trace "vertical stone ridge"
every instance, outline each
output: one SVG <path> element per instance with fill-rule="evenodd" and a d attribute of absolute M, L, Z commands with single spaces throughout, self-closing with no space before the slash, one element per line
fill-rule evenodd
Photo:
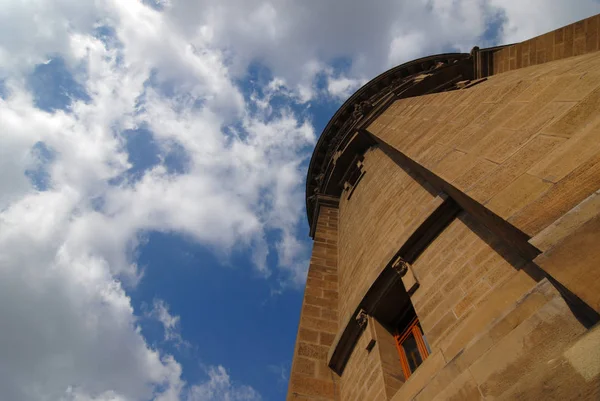
<path fill-rule="evenodd" d="M 339 400 L 339 378 L 327 365 L 327 355 L 338 330 L 338 271 L 337 267 L 338 235 L 338 209 L 331 206 L 321 206 L 319 209 L 313 247 L 307 279 L 289 382 L 287 400 Z"/>

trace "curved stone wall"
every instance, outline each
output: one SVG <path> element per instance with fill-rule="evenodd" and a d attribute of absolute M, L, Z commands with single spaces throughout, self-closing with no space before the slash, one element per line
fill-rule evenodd
<path fill-rule="evenodd" d="M 368 127 L 368 131 L 487 208 L 525 233 L 532 237 L 600 188 L 600 150 L 598 109 L 600 101 L 600 53 L 593 53 L 537 66 L 521 69 L 495 76 L 469 89 L 398 100 Z"/>
<path fill-rule="evenodd" d="M 516 45 L 420 59 L 390 70 L 364 86 L 339 109 L 320 138 L 310 164 L 307 182 L 307 210 L 315 243 L 305 293 L 287 399 L 385 401 L 451 399 L 595 399 L 600 397 L 600 369 L 598 347 L 600 340 L 600 172 L 600 54 L 600 15 Z M 419 368 L 402 367 L 394 334 L 404 332 L 403 316 L 416 314 L 430 348 Z M 574 54 L 591 53 L 568 58 L 569 48 Z"/>
<path fill-rule="evenodd" d="M 435 190 L 410 173 L 401 169 L 379 149 L 373 148 L 365 154 L 364 165 L 365 176 L 356 187 L 350 199 L 343 195 L 340 201 L 339 247 L 338 249 L 339 291 L 344 294 L 339 305 L 340 327 L 344 327 L 371 285 L 390 261 L 400 247 L 414 231 L 439 204 Z"/>
<path fill-rule="evenodd" d="M 309 222 L 312 226 L 312 218 L 314 207 L 312 200 L 313 194 L 337 194 L 337 188 L 327 188 L 326 176 L 331 166 L 334 154 L 356 130 L 361 121 L 376 108 L 384 106 L 389 99 L 395 96 L 403 97 L 420 95 L 428 91 L 442 90 L 445 84 L 454 85 L 453 79 L 462 80 L 471 79 L 473 72 L 473 65 L 469 53 L 447 53 L 420 58 L 395 67 L 381 74 L 370 81 L 353 94 L 338 110 L 326 126 L 317 143 L 309 164 L 306 182 L 306 206 Z M 420 85 L 425 79 L 438 74 L 442 79 L 438 82 L 434 79 L 429 80 L 431 84 Z M 444 73 L 449 73 L 448 78 L 444 77 Z"/>

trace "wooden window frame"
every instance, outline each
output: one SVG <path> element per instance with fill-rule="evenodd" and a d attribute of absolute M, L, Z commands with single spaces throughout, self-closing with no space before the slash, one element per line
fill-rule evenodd
<path fill-rule="evenodd" d="M 423 363 L 429 355 L 428 347 L 425 342 L 421 328 L 419 326 L 419 322 L 418 317 L 415 317 L 403 332 L 397 332 L 394 336 L 397 350 L 400 357 L 401 366 L 406 379 L 408 379 L 414 372 L 411 371 L 407 356 L 402 345 L 409 335 L 413 335 L 415 339 L 419 353 L 420 353 Z"/>

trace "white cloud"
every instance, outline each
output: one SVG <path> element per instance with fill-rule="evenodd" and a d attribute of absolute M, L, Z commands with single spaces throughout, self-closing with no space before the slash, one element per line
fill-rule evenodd
<path fill-rule="evenodd" d="M 255 390 L 247 386 L 240 386 L 232 382 L 227 372 L 222 366 L 208 369 L 209 379 L 207 382 L 197 385 L 191 387 L 188 396 L 188 401 L 258 401 L 262 398 Z"/>
<path fill-rule="evenodd" d="M 190 345 L 182 339 L 180 331 L 180 316 L 172 315 L 169 311 L 169 306 L 162 299 L 155 299 L 152 305 L 152 309 L 146 313 L 146 316 L 157 320 L 162 324 L 164 332 L 164 340 L 172 342 L 178 347 Z"/>
<path fill-rule="evenodd" d="M 357 90 L 366 83 L 365 80 L 354 79 L 350 79 L 341 75 L 340 77 L 329 77 L 328 82 L 327 90 L 329 94 L 334 97 L 340 100 L 340 101 L 344 101 L 348 98 Z"/>
<path fill-rule="evenodd" d="M 506 21 L 504 25 L 501 40 L 502 43 L 512 43 L 522 41 L 547 32 L 588 17 L 600 12 L 600 3 L 595 0 L 579 0 L 575 2 L 567 2 L 560 0 L 531 0 L 526 2 L 515 0 L 489 0 L 492 5 L 502 8 L 506 16 Z"/>
<path fill-rule="evenodd" d="M 324 94 L 341 100 L 372 76 L 395 63 L 452 48 L 468 51 L 483 35 L 488 20 L 505 15 L 501 41 L 519 40 L 597 11 L 598 3 L 583 0 L 575 6 L 557 1 L 529 4 L 480 0 L 445 1 L 318 3 L 248 0 L 160 2 L 162 13 L 137 1 L 99 0 L 93 3 L 67 0 L 21 2 L 5 0 L 0 7 L 0 77 L 10 94 L 0 99 L 0 302 L 0 398 L 12 400 L 257 400 L 259 396 L 252 388 L 234 383 L 223 367 L 210 368 L 208 382 L 194 384 L 181 381 L 182 366 L 171 356 L 150 347 L 141 333 L 126 290 L 143 278 L 133 257 L 141 232 L 156 231 L 180 233 L 225 255 L 233 249 L 251 249 L 254 264 L 265 277 L 271 273 L 266 263 L 269 245 L 278 252 L 278 275 L 287 283 L 301 283 L 305 275 L 307 246 L 297 234 L 299 219 L 303 219 L 303 165 L 316 138 L 313 126 L 292 107 L 275 105 L 275 97 L 297 105 Z M 74 100 L 69 110 L 50 113 L 37 109 L 26 79 L 38 64 L 61 56 L 89 95 L 89 101 Z M 127 130 L 147 126 L 162 149 L 180 145 L 189 160 L 184 173 L 172 174 L 163 164 L 153 167 L 137 180 L 126 178 L 131 161 L 125 149 Z M 31 148 L 41 140 L 55 157 L 48 167 L 49 190 L 38 192 L 23 173 L 37 163 Z M 247 101 L 236 80 L 244 79 L 250 62 L 265 64 L 273 74 L 269 83 Z M 179 318 L 170 314 L 165 303 L 154 304 L 155 316 L 164 325 L 166 339 L 177 339 Z M 331 64 L 341 57 L 352 62 L 341 72 Z M 100 38 L 95 33 L 108 26 L 115 36 Z M 325 89 L 314 86 L 318 76 L 326 77 Z M 265 240 L 273 232 L 279 239 L 274 247 Z M 533 13 L 546 5 L 549 13 Z M 122 185 L 111 184 L 120 177 Z"/>
<path fill-rule="evenodd" d="M 13 400 L 59 400 L 69 387 L 80 387 L 90 394 L 101 394 L 109 389 L 128 399 L 150 398 L 154 383 L 166 382 L 172 367 L 162 362 L 159 354 L 147 346 L 137 327 L 129 300 L 120 284 L 114 280 L 105 260 L 84 249 L 70 247 L 69 217 L 77 219 L 72 213 L 77 198 L 71 193 L 46 192 L 27 196 L 3 213 L 0 220 L 0 290 L 2 301 L 0 317 L 4 323 L 0 339 L 0 351 L 2 355 L 0 386 L 3 398 Z"/>
<path fill-rule="evenodd" d="M 560 0 L 527 2 L 491 0 L 461 0 L 457 1 L 435 0 L 366 2 L 354 0 L 343 2 L 300 2 L 292 0 L 265 2 L 261 0 L 227 0 L 218 2 L 182 0 L 173 4 L 166 14 L 167 18 L 178 23 L 177 27 L 185 37 L 193 35 L 199 25 L 210 27 L 211 39 L 218 47 L 228 49 L 232 55 L 232 72 L 237 75 L 244 74 L 246 65 L 252 60 L 259 60 L 271 67 L 276 75 L 284 78 L 289 85 L 308 96 L 314 74 L 324 70 L 330 62 L 341 57 L 349 57 L 353 61 L 348 75 L 348 79 L 369 79 L 395 64 L 426 55 L 453 50 L 468 52 L 473 46 L 490 44 L 484 36 L 492 21 L 506 29 L 498 41 L 503 42 L 538 34 L 600 11 L 600 7 L 595 0 L 582 0 L 574 4 Z M 405 49 L 405 53 L 398 53 L 398 49 Z"/>

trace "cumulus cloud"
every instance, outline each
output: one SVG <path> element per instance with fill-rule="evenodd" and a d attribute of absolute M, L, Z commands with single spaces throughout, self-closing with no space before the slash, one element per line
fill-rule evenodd
<path fill-rule="evenodd" d="M 0 363 L 2 398 L 14 400 L 59 400 L 69 388 L 77 387 L 94 396 L 101 394 L 109 389 L 127 399 L 151 398 L 154 383 L 167 383 L 174 363 L 166 363 L 156 351 L 148 348 L 136 325 L 129 299 L 120 284 L 114 280 L 105 260 L 80 247 L 72 247 L 69 240 L 72 233 L 69 222 L 76 199 L 71 193 L 44 192 L 27 196 L 3 212 L 0 221 L 0 271 L 2 275 L 0 282 L 2 302 L 0 317 L 4 322 L 0 340 L 0 351 L 4 357 Z"/>
<path fill-rule="evenodd" d="M 490 0 L 490 4 L 501 9 L 505 17 L 501 29 L 501 35 L 499 39 L 501 43 L 512 43 L 522 41 L 547 32 L 588 17 L 600 12 L 600 4 L 594 0 L 585 0 L 574 3 L 565 2 L 561 0 L 534 0 L 525 2 L 514 0 Z"/>
<path fill-rule="evenodd" d="M 330 76 L 328 80 L 327 90 L 330 95 L 342 101 L 346 100 L 349 97 L 358 89 L 366 83 L 365 80 L 355 79 L 351 79 L 344 76 L 334 77 Z"/>
<path fill-rule="evenodd" d="M 317 138 L 307 113 L 308 103 L 323 96 L 340 101 L 371 77 L 394 64 L 423 55 L 450 50 L 468 51 L 472 45 L 486 42 L 519 40 L 598 11 L 597 2 L 582 0 L 575 6 L 561 2 L 498 2 L 494 0 L 347 2 L 343 3 L 251 0 L 150 2 L 106 0 L 84 2 L 72 0 L 38 1 L 5 1 L 0 9 L 0 258 L 0 356 L 0 398 L 12 400 L 256 400 L 261 397 L 251 388 L 234 382 L 223 367 L 210 368 L 206 382 L 186 383 L 181 379 L 183 369 L 174 357 L 148 345 L 140 330 L 127 291 L 144 277 L 134 257 L 141 235 L 149 231 L 176 232 L 226 255 L 236 248 L 250 251 L 256 270 L 266 277 L 275 272 L 283 282 L 301 284 L 306 270 L 307 244 L 298 234 L 299 221 L 303 218 L 303 167 Z M 60 59 L 79 91 L 56 85 L 62 104 L 41 109 L 30 79 L 40 65 L 51 65 Z M 145 129 L 157 145 L 157 163 L 130 174 L 136 163 L 126 149 L 131 134 Z M 167 340 L 180 338 L 178 317 L 171 315 L 165 302 L 156 301 L 152 314 L 164 325 Z M 244 84 L 250 64 L 265 65 L 271 76 L 248 96 Z M 170 169 L 168 159 L 174 148 L 185 162 L 181 169 Z M 268 252 L 277 252 L 278 266 L 267 266 Z M 497 31 L 489 35 L 490 22 Z"/>

